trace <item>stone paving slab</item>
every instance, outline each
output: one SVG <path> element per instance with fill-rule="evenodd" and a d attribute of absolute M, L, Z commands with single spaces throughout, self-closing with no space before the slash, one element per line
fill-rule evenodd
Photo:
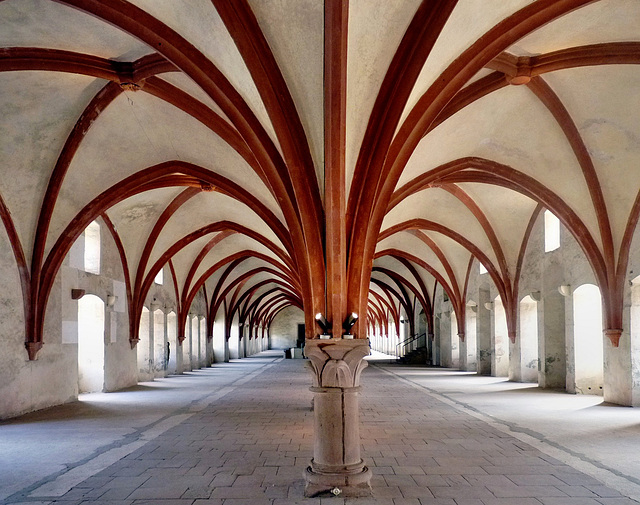
<path fill-rule="evenodd" d="M 449 404 L 418 390 L 375 367 L 366 368 L 363 377 L 363 391 L 360 399 L 362 456 L 373 471 L 372 486 L 373 496 L 368 498 L 319 497 L 307 499 L 303 497 L 303 471 L 311 459 L 313 443 L 310 378 L 302 360 L 282 360 L 252 379 L 235 386 L 224 396 L 200 402 L 198 410 L 111 465 L 80 482 L 62 496 L 51 497 L 22 495 L 7 503 L 79 505 L 84 504 L 113 505 L 438 505 L 629 505 L 638 504 L 589 476 Z"/>

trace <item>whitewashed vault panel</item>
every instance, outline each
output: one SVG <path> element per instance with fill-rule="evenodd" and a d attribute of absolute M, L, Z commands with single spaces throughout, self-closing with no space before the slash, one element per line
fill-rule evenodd
<path fill-rule="evenodd" d="M 115 27 L 77 10 L 49 0 L 6 0 L 0 3 L 0 47 L 43 47 L 84 53 L 121 61 L 132 61 L 154 51 L 136 39 Z"/>
<path fill-rule="evenodd" d="M 320 188 L 323 188 L 324 172 L 323 160 L 324 156 L 324 92 L 322 79 L 324 60 L 324 2 L 320 0 L 282 0 L 266 2 L 259 0 L 249 2 L 268 43 L 291 94 L 305 131 L 313 159 Z"/>

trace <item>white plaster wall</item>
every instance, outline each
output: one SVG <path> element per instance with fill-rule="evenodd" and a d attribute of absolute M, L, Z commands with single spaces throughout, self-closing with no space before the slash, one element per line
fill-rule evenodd
<path fill-rule="evenodd" d="M 269 343 L 270 349 L 288 349 L 296 346 L 298 328 L 298 324 L 304 324 L 304 315 L 303 311 L 294 306 L 283 309 L 274 319 L 270 328 L 270 341 Z"/>
<path fill-rule="evenodd" d="M 217 313 L 213 328 L 213 340 L 212 338 L 214 361 L 217 362 L 228 362 L 230 357 L 228 341 L 226 339 L 224 332 L 224 312 L 222 308 L 220 308 Z"/>

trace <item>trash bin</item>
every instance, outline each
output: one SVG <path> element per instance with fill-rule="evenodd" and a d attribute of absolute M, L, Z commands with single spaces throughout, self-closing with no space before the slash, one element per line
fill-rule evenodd
<path fill-rule="evenodd" d="M 292 357 L 291 353 L 291 349 L 285 349 L 284 351 L 284 355 L 285 359 L 291 359 Z"/>

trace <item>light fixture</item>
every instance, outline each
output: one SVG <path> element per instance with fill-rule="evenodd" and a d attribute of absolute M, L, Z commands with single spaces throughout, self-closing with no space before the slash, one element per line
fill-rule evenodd
<path fill-rule="evenodd" d="M 328 334 L 328 331 L 330 327 L 330 324 L 322 314 L 323 313 L 317 313 L 315 316 L 316 323 L 319 325 L 322 330 L 323 334 Z"/>
<path fill-rule="evenodd" d="M 161 305 L 159 301 L 155 298 L 154 298 L 152 302 L 150 304 L 150 310 L 153 312 L 155 312 L 160 306 Z"/>
<path fill-rule="evenodd" d="M 494 308 L 494 303 L 492 302 L 485 302 L 484 305 L 485 309 L 489 311 L 492 311 Z"/>
<path fill-rule="evenodd" d="M 352 312 L 346 319 L 343 324 L 343 329 L 348 333 L 357 321 L 358 319 L 358 314 L 354 312 Z"/>
<path fill-rule="evenodd" d="M 529 295 L 533 300 L 537 302 L 541 301 L 541 295 L 540 291 L 535 290 L 537 291 L 532 291 Z"/>
<path fill-rule="evenodd" d="M 106 301 L 106 305 L 109 307 L 114 307 L 117 298 L 115 295 L 111 294 L 107 294 Z"/>
<path fill-rule="evenodd" d="M 477 304 L 475 301 L 471 300 L 466 303 L 467 308 L 468 308 L 473 312 L 477 312 Z"/>
<path fill-rule="evenodd" d="M 571 294 L 571 286 L 569 285 L 561 285 L 557 288 L 559 292 L 562 296 L 567 297 Z"/>

